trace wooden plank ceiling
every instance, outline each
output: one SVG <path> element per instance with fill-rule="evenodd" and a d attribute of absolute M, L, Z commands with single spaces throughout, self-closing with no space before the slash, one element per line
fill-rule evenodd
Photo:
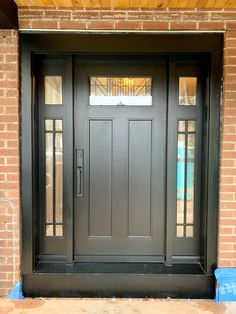
<path fill-rule="evenodd" d="M 29 6 L 27 7 L 36 6 L 61 7 L 89 8 L 135 8 L 139 7 L 146 8 L 181 8 L 185 9 L 190 8 L 206 8 L 210 9 L 231 8 L 236 8 L 236 0 L 15 0 L 16 4 L 20 7 L 21 6 Z"/>

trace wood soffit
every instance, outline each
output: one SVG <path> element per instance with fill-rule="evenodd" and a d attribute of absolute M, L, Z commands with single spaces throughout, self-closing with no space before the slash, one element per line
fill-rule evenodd
<path fill-rule="evenodd" d="M 85 9 L 108 8 L 133 9 L 131 8 L 163 9 L 167 8 L 174 9 L 192 9 L 196 8 L 203 9 L 232 9 L 236 8 L 236 0 L 15 0 L 15 3 L 20 7 L 24 6 L 29 7 L 56 7 L 85 8 Z"/>

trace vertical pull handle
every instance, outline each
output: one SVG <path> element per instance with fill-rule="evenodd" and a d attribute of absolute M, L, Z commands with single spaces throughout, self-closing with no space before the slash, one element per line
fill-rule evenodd
<path fill-rule="evenodd" d="M 83 195 L 83 173 L 84 155 L 84 150 L 82 149 L 76 149 L 76 197 L 82 197 Z"/>

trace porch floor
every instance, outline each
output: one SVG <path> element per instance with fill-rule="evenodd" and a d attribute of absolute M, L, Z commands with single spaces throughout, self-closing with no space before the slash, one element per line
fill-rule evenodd
<path fill-rule="evenodd" d="M 0 314 L 39 314 L 37 313 L 44 314 L 48 313 L 53 314 L 73 314 L 77 313 L 82 314 L 152 314 L 173 314 L 178 313 L 185 314 L 197 314 L 201 313 L 208 314 L 212 313 L 217 314 L 227 313 L 228 314 L 236 314 L 236 303 L 215 303 L 215 301 L 197 300 L 184 300 L 162 299 L 118 299 L 112 298 L 102 299 L 94 298 L 56 299 L 38 298 L 32 299 L 28 298 L 21 301 L 15 301 L 4 299 L 0 299 Z"/>

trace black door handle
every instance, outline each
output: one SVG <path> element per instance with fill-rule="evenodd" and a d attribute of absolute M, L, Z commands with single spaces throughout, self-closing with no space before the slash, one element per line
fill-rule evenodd
<path fill-rule="evenodd" d="M 83 179 L 84 175 L 83 173 L 84 155 L 84 150 L 82 149 L 76 149 L 76 197 L 82 197 L 83 195 Z"/>

